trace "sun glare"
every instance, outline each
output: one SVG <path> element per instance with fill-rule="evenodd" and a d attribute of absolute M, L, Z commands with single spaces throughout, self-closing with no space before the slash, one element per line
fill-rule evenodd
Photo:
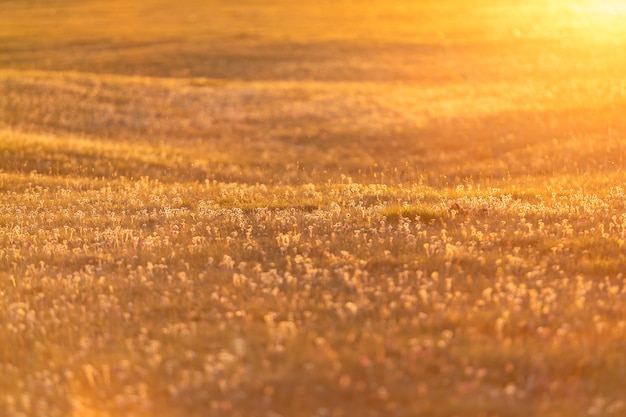
<path fill-rule="evenodd" d="M 612 16 L 623 15 L 626 11 L 626 1 L 594 1 L 590 0 L 586 1 L 588 10 L 589 13 L 594 14 L 601 16 L 604 15 L 609 17 Z"/>
<path fill-rule="evenodd" d="M 611 43 L 620 42 L 626 39 L 626 1 L 608 0 L 602 1 L 583 0 L 579 1 L 566 3 L 565 8 L 572 17 L 571 23 L 572 27 L 575 31 L 580 31 L 585 38 L 603 41 L 610 41 Z"/>
<path fill-rule="evenodd" d="M 586 0 L 578 3 L 571 7 L 576 14 L 584 15 L 590 19 L 596 21 L 602 21 L 606 22 L 618 17 L 622 17 L 626 15 L 626 1 L 609 0 L 601 1 Z"/>

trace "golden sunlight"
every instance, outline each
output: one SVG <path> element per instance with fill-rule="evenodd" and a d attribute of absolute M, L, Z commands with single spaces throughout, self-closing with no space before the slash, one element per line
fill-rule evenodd
<path fill-rule="evenodd" d="M 604 0 L 600 1 L 588 0 L 584 1 L 582 7 L 586 9 L 585 12 L 593 15 L 609 17 L 613 16 L 622 15 L 626 12 L 626 2 L 622 0 Z"/>
<path fill-rule="evenodd" d="M 626 1 L 620 0 L 604 0 L 600 1 L 588 0 L 584 0 L 570 5 L 570 10 L 578 17 L 577 22 L 579 28 L 588 29 L 596 33 L 603 33 L 620 31 L 624 31 L 624 21 L 626 17 Z"/>
<path fill-rule="evenodd" d="M 580 0 L 574 1 L 554 0 L 546 10 L 552 15 L 550 19 L 544 21 L 543 29 L 558 36 L 571 35 L 585 43 L 589 41 L 594 42 L 613 44 L 620 44 L 626 40 L 626 0 Z"/>

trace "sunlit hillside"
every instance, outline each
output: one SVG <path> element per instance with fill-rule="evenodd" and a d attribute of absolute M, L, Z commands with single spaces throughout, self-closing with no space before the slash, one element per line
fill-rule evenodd
<path fill-rule="evenodd" d="M 157 1 L 0 0 L 0 416 L 258 416 L 262 417 L 435 416 L 620 416 L 626 414 L 623 389 L 626 384 L 626 192 L 623 186 L 626 140 L 626 6 L 618 1 L 302 1 Z"/>

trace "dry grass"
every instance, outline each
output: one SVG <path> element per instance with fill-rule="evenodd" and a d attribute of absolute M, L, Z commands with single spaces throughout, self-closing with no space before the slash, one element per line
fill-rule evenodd
<path fill-rule="evenodd" d="M 11 416 L 442 416 L 618 416 L 624 414 L 626 322 L 626 195 L 623 188 L 626 91 L 622 76 L 626 65 L 621 8 L 614 14 L 587 2 L 460 5 L 457 1 L 341 1 L 318 3 L 182 1 L 175 8 L 157 0 L 135 3 L 55 1 L 0 1 L 0 414 Z"/>

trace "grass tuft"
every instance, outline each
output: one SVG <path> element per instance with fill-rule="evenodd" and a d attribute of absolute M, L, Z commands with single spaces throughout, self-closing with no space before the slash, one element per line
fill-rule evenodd
<path fill-rule="evenodd" d="M 389 223 L 398 223 L 399 221 L 404 219 L 414 221 L 418 221 L 427 224 L 434 222 L 441 223 L 447 216 L 447 212 L 436 206 L 423 205 L 402 205 L 387 207 L 380 212 L 381 216 L 385 217 Z"/>

